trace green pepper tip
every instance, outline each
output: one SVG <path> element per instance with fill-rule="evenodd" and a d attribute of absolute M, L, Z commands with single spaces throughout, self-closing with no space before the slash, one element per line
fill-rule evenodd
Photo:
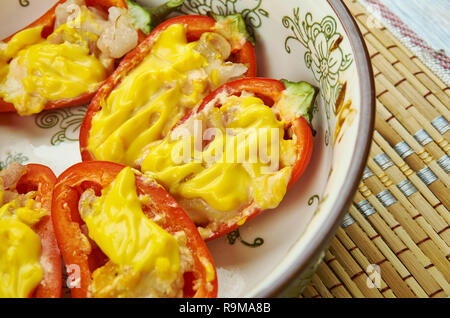
<path fill-rule="evenodd" d="M 164 21 L 165 18 L 184 4 L 184 0 L 170 0 L 158 6 L 154 7 L 146 7 L 139 4 L 134 1 L 130 0 L 125 0 L 128 7 L 129 13 L 133 20 L 135 26 L 147 35 L 159 24 Z"/>
<path fill-rule="evenodd" d="M 246 23 L 243 17 L 240 13 L 231 14 L 226 16 L 217 15 L 212 12 L 207 12 L 207 15 L 214 19 L 216 22 L 220 22 L 226 20 L 230 20 L 231 22 L 234 26 L 236 31 L 241 34 L 254 46 L 255 46 L 255 39 L 248 30 L 247 27 Z"/>
<path fill-rule="evenodd" d="M 178 7 L 183 5 L 185 0 L 171 0 L 167 2 L 166 5 L 171 8 Z"/>
<path fill-rule="evenodd" d="M 287 105 L 284 107 L 289 107 L 295 115 L 297 117 L 304 117 L 310 125 L 312 120 L 313 115 L 312 114 L 314 107 L 313 107 L 315 99 L 318 93 L 318 88 L 305 81 L 294 82 L 284 79 L 279 80 L 283 83 L 286 88 L 285 95 L 287 99 Z"/>

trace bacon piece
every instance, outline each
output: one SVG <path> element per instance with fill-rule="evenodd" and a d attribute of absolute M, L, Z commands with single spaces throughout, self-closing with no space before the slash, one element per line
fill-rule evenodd
<path fill-rule="evenodd" d="M 5 169 L 0 171 L 0 176 L 1 182 L 0 182 L 3 186 L 3 189 L 7 190 L 8 189 L 14 189 L 17 183 L 22 176 L 26 174 L 27 170 L 27 168 L 19 163 L 15 162 L 11 162 Z"/>

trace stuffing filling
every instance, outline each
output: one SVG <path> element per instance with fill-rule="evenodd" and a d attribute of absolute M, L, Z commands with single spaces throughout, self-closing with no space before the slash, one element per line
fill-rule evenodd
<path fill-rule="evenodd" d="M 11 163 L 4 170 L 0 171 L 0 282 L 0 298 L 7 297 L 7 298 L 28 297 L 42 280 L 43 276 L 43 265 L 45 261 L 41 255 L 41 244 L 40 239 L 34 230 L 34 227 L 47 213 L 35 199 L 37 195 L 37 191 L 31 191 L 25 194 L 19 194 L 16 190 L 16 186 L 21 177 L 26 174 L 27 168 L 17 163 Z"/>

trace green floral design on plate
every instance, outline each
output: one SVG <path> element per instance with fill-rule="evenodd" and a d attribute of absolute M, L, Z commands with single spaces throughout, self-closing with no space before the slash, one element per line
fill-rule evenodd
<path fill-rule="evenodd" d="M 325 145 L 327 146 L 329 145 L 330 131 L 328 127 L 325 132 L 325 139 L 324 137 Z"/>
<path fill-rule="evenodd" d="M 239 8 L 239 0 L 220 0 L 216 1 L 210 0 L 185 0 L 184 4 L 181 9 L 181 12 L 185 14 L 194 14 L 207 15 L 209 11 L 215 14 L 225 16 L 240 13 L 244 19 L 251 35 L 254 36 L 254 30 L 260 27 L 263 21 L 263 17 L 268 18 L 270 14 L 265 9 L 261 8 L 262 0 L 254 0 L 254 5 L 247 8 Z"/>
<path fill-rule="evenodd" d="M 19 4 L 23 7 L 25 7 L 29 6 L 30 2 L 29 0 L 19 0 Z"/>
<path fill-rule="evenodd" d="M 80 107 L 76 107 L 59 109 L 44 111 L 35 117 L 35 123 L 39 128 L 48 129 L 57 127 L 58 131 L 51 137 L 50 143 L 53 145 L 66 141 L 79 141 L 79 130 L 86 114 L 88 106 L 82 106 Z"/>
<path fill-rule="evenodd" d="M 313 22 L 312 14 L 308 12 L 302 20 L 300 17 L 300 9 L 296 7 L 293 11 L 293 17 L 285 16 L 281 19 L 284 27 L 291 30 L 293 35 L 288 36 L 285 40 L 285 50 L 291 54 L 291 48 L 288 43 L 292 40 L 297 41 L 307 50 L 304 56 L 306 65 L 312 72 L 320 87 L 320 91 L 327 107 L 325 107 L 327 118 L 330 119 L 330 108 L 335 112 L 335 105 L 341 89 L 342 85 L 339 81 L 340 74 L 349 68 L 353 61 L 351 53 L 345 54 L 340 46 L 343 37 L 337 30 L 337 24 L 334 18 L 330 16 L 326 16 L 319 22 Z"/>
<path fill-rule="evenodd" d="M 0 170 L 2 170 L 6 168 L 10 163 L 14 162 L 18 162 L 22 164 L 28 161 L 30 159 L 22 153 L 18 153 L 12 154 L 11 153 L 2 161 L 0 161 Z"/>
<path fill-rule="evenodd" d="M 320 199 L 319 195 L 316 194 L 312 196 L 308 199 L 308 205 L 311 206 L 314 202 L 316 199 L 318 203 L 319 201 L 320 203 Z"/>
<path fill-rule="evenodd" d="M 237 229 L 227 234 L 227 238 L 230 245 L 232 245 L 238 240 L 243 244 L 246 246 L 256 248 L 254 247 L 258 247 L 264 244 L 264 239 L 259 237 L 255 238 L 253 242 L 251 243 L 248 242 L 242 239 L 239 229 Z"/>

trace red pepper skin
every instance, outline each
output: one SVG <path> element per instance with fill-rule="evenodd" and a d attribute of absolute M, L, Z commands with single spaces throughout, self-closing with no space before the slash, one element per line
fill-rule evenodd
<path fill-rule="evenodd" d="M 205 106 L 216 98 L 220 94 L 225 93 L 229 95 L 239 95 L 244 91 L 253 93 L 264 101 L 267 105 L 271 106 L 279 101 L 285 88 L 284 84 L 280 81 L 272 79 L 262 78 L 250 78 L 250 77 L 229 82 L 218 88 L 205 98 L 200 106 L 196 109 L 196 113 L 200 112 Z M 301 117 L 289 122 L 297 139 L 297 155 L 293 168 L 291 177 L 287 187 L 287 191 L 297 182 L 305 170 L 311 158 L 313 147 L 313 138 L 312 131 L 306 119 Z M 240 217 L 233 221 L 229 221 L 219 224 L 209 237 L 204 239 L 207 241 L 217 238 L 231 232 L 261 213 L 263 211 L 252 202 L 240 212 Z M 177 123 L 177 126 L 181 124 L 194 114 L 192 111 Z M 238 220 L 247 215 L 244 223 Z M 215 105 L 219 107 L 222 105 Z"/>
<path fill-rule="evenodd" d="M 86 237 L 82 235 L 81 227 L 84 223 L 79 215 L 78 202 L 81 194 L 88 188 L 93 188 L 97 195 L 101 195 L 101 189 L 108 186 L 125 166 L 109 162 L 92 161 L 77 164 L 69 168 L 58 177 L 53 197 L 53 206 L 52 217 L 58 244 L 66 265 L 73 264 L 78 265 L 80 270 L 80 288 L 72 288 L 71 292 L 73 298 L 83 298 L 87 297 L 89 285 L 91 281 L 92 272 L 97 268 L 104 265 L 108 259 L 96 245 L 89 246 L 86 241 Z M 161 225 L 165 230 L 172 234 L 181 230 L 186 233 L 187 241 L 187 246 L 192 252 L 194 259 L 193 271 L 185 274 L 185 280 L 184 297 L 193 297 L 202 298 L 217 297 L 217 274 L 211 282 L 207 283 L 207 272 L 200 259 L 208 260 L 214 268 L 214 263 L 205 243 L 193 223 L 184 211 L 168 193 L 160 186 L 137 175 L 136 184 L 139 194 L 145 194 L 150 196 L 151 206 L 143 206 L 144 213 L 149 217 L 161 213 L 165 215 L 165 223 Z M 197 281 L 198 290 L 193 291 L 193 281 Z"/>
<path fill-rule="evenodd" d="M 42 36 L 45 38 L 53 32 L 56 17 L 55 14 L 55 10 L 58 5 L 68 1 L 66 0 L 60 0 L 42 16 L 21 30 L 4 39 L 3 42 L 7 42 L 17 33 L 26 29 L 41 26 L 43 26 Z M 51 109 L 82 105 L 88 103 L 96 93 L 96 91 L 85 93 L 73 98 L 56 100 L 47 102 L 45 109 Z M 128 8 L 124 0 L 86 0 L 86 5 L 96 7 L 105 11 L 110 7 L 114 6 L 122 8 Z M 6 102 L 0 98 L 0 112 L 17 112 L 13 104 Z M 139 41 L 143 40 L 146 36 L 139 30 Z"/>
<path fill-rule="evenodd" d="M 53 189 L 56 182 L 56 178 L 53 172 L 46 166 L 35 164 L 28 164 L 26 174 L 20 178 L 16 187 L 17 191 L 22 194 L 32 191 L 39 191 L 36 200 L 41 203 L 42 208 L 48 212 L 48 215 L 44 216 L 33 228 L 39 237 L 41 242 L 41 257 L 44 274 L 43 279 L 30 296 L 34 298 L 60 298 L 62 285 L 61 263 L 61 259 L 55 236 L 51 219 L 51 209 Z"/>
<path fill-rule="evenodd" d="M 101 104 L 128 73 L 140 64 L 145 57 L 149 54 L 159 34 L 172 24 L 184 24 L 186 28 L 187 41 L 197 41 L 204 32 L 214 32 L 215 20 L 207 16 L 195 15 L 186 15 L 172 18 L 158 25 L 142 43 L 132 51 L 124 58 L 116 69 L 99 89 L 90 104 L 80 130 L 80 139 L 79 137 L 81 156 L 83 161 L 89 161 L 96 160 L 94 156 L 88 149 L 88 143 L 89 135 L 92 125 L 92 119 L 97 112 L 101 109 Z M 257 67 L 256 64 L 255 52 L 253 46 L 247 41 L 242 48 L 236 48 L 232 52 L 232 58 L 233 62 L 246 64 L 248 68 L 246 76 L 252 77 L 256 76 Z"/>

